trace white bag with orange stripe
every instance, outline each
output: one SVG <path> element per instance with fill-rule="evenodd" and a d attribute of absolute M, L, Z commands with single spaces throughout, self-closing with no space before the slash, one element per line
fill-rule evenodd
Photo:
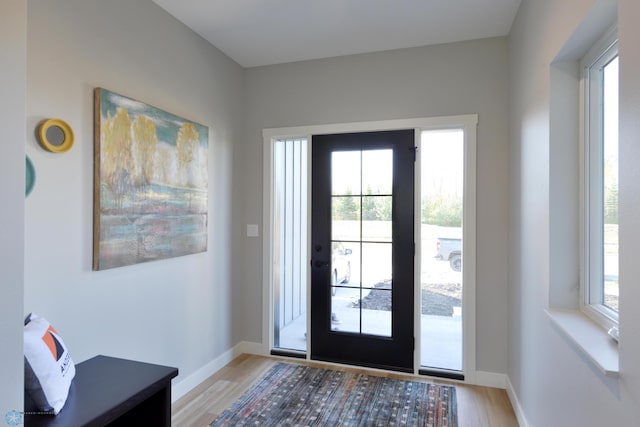
<path fill-rule="evenodd" d="M 66 402 L 71 384 L 75 374 L 75 368 L 74 363 L 60 335 L 46 319 L 32 313 L 25 319 L 24 334 L 25 381 L 25 389 L 40 411 L 58 414 Z"/>

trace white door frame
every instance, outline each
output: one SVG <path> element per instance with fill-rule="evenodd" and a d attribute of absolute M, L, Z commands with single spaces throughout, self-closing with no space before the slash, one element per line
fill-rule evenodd
<path fill-rule="evenodd" d="M 463 251 L 465 258 L 463 265 L 463 365 L 464 383 L 476 384 L 476 291 L 476 147 L 478 115 L 464 115 L 334 124 L 263 129 L 263 321 L 262 348 L 263 354 L 268 355 L 273 347 L 273 252 L 273 201 L 272 192 L 274 183 L 273 164 L 273 152 L 274 142 L 279 139 L 306 138 L 309 143 L 307 160 L 309 175 L 311 177 L 311 136 L 315 134 L 331 134 L 379 131 L 416 128 L 416 146 L 420 147 L 420 131 L 429 130 L 463 129 L 465 137 L 464 146 L 464 174 Z M 418 156 L 416 162 L 415 187 L 416 197 L 415 210 L 415 242 L 421 242 L 420 161 Z M 414 353 L 414 375 L 420 370 L 420 316 L 416 314 L 414 328 L 416 343 Z M 421 292 L 420 275 L 420 262 L 415 262 L 414 286 L 416 296 Z M 307 329 L 308 333 L 306 358 L 310 360 L 310 301 L 307 297 Z M 416 244 L 415 260 L 421 260 L 421 245 Z M 421 313 L 420 298 L 415 298 L 415 313 Z M 307 269 L 307 295 L 311 295 L 310 290 L 310 271 Z M 309 197 L 307 213 L 309 225 L 311 212 Z M 306 247 L 306 260 L 311 258 L 310 248 Z M 310 178 L 306 189 L 310 195 Z M 308 238 L 310 242 L 310 231 L 308 227 Z"/>

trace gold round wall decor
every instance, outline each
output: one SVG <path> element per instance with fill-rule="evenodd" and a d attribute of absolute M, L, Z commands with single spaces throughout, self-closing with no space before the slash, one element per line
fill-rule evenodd
<path fill-rule="evenodd" d="M 47 119 L 40 123 L 37 134 L 40 144 L 47 150 L 56 153 L 62 153 L 68 151 L 72 146 L 74 142 L 74 135 L 70 126 L 64 121 L 60 119 Z"/>

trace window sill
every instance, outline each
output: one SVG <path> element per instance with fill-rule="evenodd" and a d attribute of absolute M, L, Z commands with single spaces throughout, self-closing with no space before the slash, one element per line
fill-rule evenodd
<path fill-rule="evenodd" d="M 552 321 L 565 336 L 585 355 L 587 359 L 597 367 L 604 375 L 616 378 L 619 374 L 619 368 L 618 347 L 616 342 L 608 336 L 607 332 L 592 321 L 578 310 L 570 310 L 548 309 L 546 312 Z"/>

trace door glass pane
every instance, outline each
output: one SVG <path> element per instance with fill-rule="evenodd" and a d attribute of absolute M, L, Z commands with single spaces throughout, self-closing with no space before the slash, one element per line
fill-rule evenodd
<path fill-rule="evenodd" d="M 331 292 L 332 296 L 331 311 L 331 330 L 338 332 L 360 333 L 381 336 L 391 336 L 392 230 L 391 224 L 392 212 L 393 150 L 367 150 L 367 151 L 332 152 L 332 231 Z"/>
<path fill-rule="evenodd" d="M 361 151 L 341 151 L 332 153 L 332 168 L 331 172 L 332 176 L 332 195 L 361 195 Z"/>
<path fill-rule="evenodd" d="M 392 270 L 392 243 L 362 243 L 362 286 L 366 288 L 378 288 L 382 287 L 391 288 Z"/>
<path fill-rule="evenodd" d="M 362 197 L 362 228 L 363 240 L 367 241 L 388 242 L 392 241 L 392 196 L 370 196 L 366 195 Z"/>
<path fill-rule="evenodd" d="M 462 269 L 463 257 L 462 244 L 463 240 L 462 215 L 463 199 L 464 134 L 462 130 L 422 131 L 420 151 L 421 161 L 421 277 L 421 365 L 425 367 L 462 371 L 462 302 L 463 279 Z"/>
<path fill-rule="evenodd" d="M 349 240 L 356 241 L 360 240 L 360 235 L 361 229 L 360 225 L 361 211 L 361 204 L 362 200 L 359 194 L 356 196 L 331 196 L 332 208 L 332 240 Z"/>
<path fill-rule="evenodd" d="M 604 172 L 603 176 L 604 210 L 603 250 L 604 292 L 604 305 L 618 312 L 619 281 L 618 276 L 619 263 L 618 228 L 618 74 L 618 57 L 617 57 L 604 67 Z"/>
<path fill-rule="evenodd" d="M 376 150 L 364 151 L 362 154 L 362 177 L 364 194 L 385 195 L 391 195 L 393 182 L 393 151 L 389 149 L 387 150 Z"/>
<path fill-rule="evenodd" d="M 359 243 L 334 241 L 332 244 L 332 259 L 331 263 L 332 267 L 332 285 L 331 289 L 332 297 L 332 305 L 331 330 L 336 331 L 360 333 L 360 324 L 359 309 L 353 304 L 361 299 L 359 282 L 360 272 L 359 262 L 360 256 L 360 247 Z"/>
<path fill-rule="evenodd" d="M 391 337 L 392 333 L 391 328 L 391 289 L 375 289 L 370 291 L 368 295 L 364 299 L 363 305 L 369 307 L 362 310 L 362 333 L 371 335 Z"/>

